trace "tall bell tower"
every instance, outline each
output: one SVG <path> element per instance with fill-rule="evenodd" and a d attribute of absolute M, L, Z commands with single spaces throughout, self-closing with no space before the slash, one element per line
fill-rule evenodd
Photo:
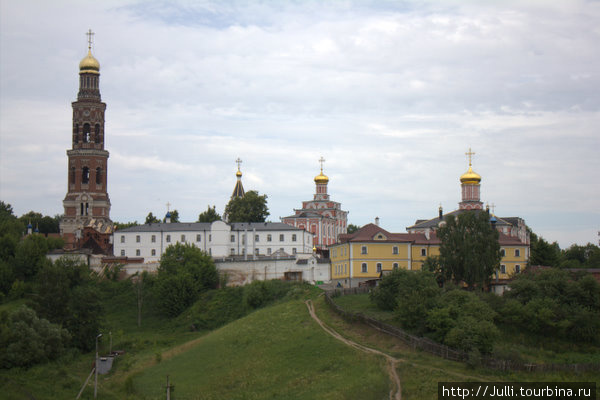
<path fill-rule="evenodd" d="M 68 162 L 68 191 L 63 201 L 64 215 L 60 223 L 60 231 L 66 243 L 66 248 L 78 248 L 83 238 L 85 229 L 89 228 L 103 234 L 112 233 L 113 225 L 109 216 L 111 203 L 107 192 L 107 164 L 109 153 L 105 148 L 105 114 L 106 104 L 102 102 L 99 89 L 100 67 L 99 63 L 93 56 L 91 50 L 93 33 L 90 29 L 86 34 L 88 38 L 88 55 L 82 59 L 79 65 L 79 90 L 76 101 L 72 103 L 73 115 L 72 138 L 72 148 L 67 150 Z"/>

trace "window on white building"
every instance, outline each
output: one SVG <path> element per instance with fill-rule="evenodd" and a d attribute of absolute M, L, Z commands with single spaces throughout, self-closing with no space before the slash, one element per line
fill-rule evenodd
<path fill-rule="evenodd" d="M 186 236 L 182 234 L 181 236 L 181 240 L 179 240 L 183 243 L 187 242 L 186 241 Z"/>
<path fill-rule="evenodd" d="M 140 249 L 136 249 L 136 256 L 140 256 L 141 254 L 141 253 Z"/>
<path fill-rule="evenodd" d="M 151 255 L 154 256 L 156 256 L 156 249 L 152 249 L 151 251 Z"/>
<path fill-rule="evenodd" d="M 284 234 L 280 234 L 279 237 L 279 241 L 282 242 L 284 241 Z"/>
<path fill-rule="evenodd" d="M 171 242 L 171 236 L 170 235 L 166 235 L 166 242 Z"/>
<path fill-rule="evenodd" d="M 123 235 L 121 235 L 120 240 L 121 243 L 125 243 L 125 236 Z"/>
<path fill-rule="evenodd" d="M 255 242 L 259 242 L 259 236 L 257 233 L 255 236 Z"/>
<path fill-rule="evenodd" d="M 123 248 L 120 253 L 122 255 L 120 256 L 125 256 L 125 251 Z"/>
<path fill-rule="evenodd" d="M 136 243 L 140 243 L 141 242 L 141 238 L 140 235 L 136 235 Z"/>
<path fill-rule="evenodd" d="M 260 249 L 256 248 L 254 250 L 255 255 L 259 256 L 257 255 L 259 255 L 259 250 Z"/>
<path fill-rule="evenodd" d="M 154 243 L 156 242 L 156 235 L 152 235 L 151 238 L 151 242 Z"/>
<path fill-rule="evenodd" d="M 297 254 L 297 249 L 296 248 L 292 248 L 292 254 Z"/>
<path fill-rule="evenodd" d="M 295 242 L 297 241 L 297 236 L 298 235 L 294 234 L 292 236 L 292 241 Z"/>
<path fill-rule="evenodd" d="M 362 263 L 362 272 L 365 273 L 368 271 L 367 263 Z"/>
<path fill-rule="evenodd" d="M 235 241 L 235 235 L 231 235 L 230 238 L 230 242 L 234 243 Z"/>
<path fill-rule="evenodd" d="M 196 242 L 201 242 L 201 234 L 197 234 L 196 237 Z"/>
<path fill-rule="evenodd" d="M 236 249 L 232 248 L 230 250 L 230 255 L 233 255 L 231 256 L 235 255 L 235 250 Z"/>
<path fill-rule="evenodd" d="M 272 240 L 272 236 L 273 235 L 269 234 L 267 236 L 267 242 L 271 242 Z"/>
<path fill-rule="evenodd" d="M 271 248 L 267 248 L 267 255 L 271 255 L 272 251 Z"/>

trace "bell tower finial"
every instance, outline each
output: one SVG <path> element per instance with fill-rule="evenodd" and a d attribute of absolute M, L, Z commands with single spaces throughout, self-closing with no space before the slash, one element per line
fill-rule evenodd
<path fill-rule="evenodd" d="M 321 158 L 319 160 L 321 172 L 322 175 L 323 172 L 323 164 L 326 160 L 321 156 Z"/>

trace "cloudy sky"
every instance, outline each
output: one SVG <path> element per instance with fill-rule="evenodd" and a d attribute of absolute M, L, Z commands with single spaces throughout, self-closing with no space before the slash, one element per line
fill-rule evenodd
<path fill-rule="evenodd" d="M 87 29 L 95 31 L 93 53 L 101 65 L 101 95 L 106 104 L 106 147 L 110 154 L 108 172 L 113 221 L 143 221 L 148 212 L 163 216 L 169 201 L 185 221 L 192 221 L 211 204 L 221 213 L 235 186 L 236 157 L 241 157 L 244 188 L 267 194 L 272 222 L 289 215 L 305 201 L 312 198 L 321 155 L 325 158 L 324 172 L 330 177 L 329 194 L 349 212 L 349 222 L 362 226 L 379 216 L 384 229 L 401 233 L 418 219 L 435 217 L 440 203 L 446 212 L 455 209 L 460 199 L 460 175 L 467 170 L 466 150 L 474 149 L 473 169 L 482 176 L 482 201 L 494 204 L 497 216 L 521 216 L 537 234 L 564 247 L 577 243 L 597 242 L 600 223 L 600 3 L 596 1 L 268 1 L 0 1 L 0 200 L 11 203 L 18 216 L 32 209 L 52 216 L 63 212 L 62 202 L 67 190 L 67 150 L 71 145 L 72 108 L 78 89 L 78 63 L 87 53 Z"/>

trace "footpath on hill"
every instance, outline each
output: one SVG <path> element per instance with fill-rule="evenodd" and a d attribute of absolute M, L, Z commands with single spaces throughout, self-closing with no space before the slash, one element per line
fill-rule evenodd
<path fill-rule="evenodd" d="M 315 313 L 314 306 L 311 300 L 307 300 L 305 303 L 312 318 L 329 334 L 338 340 L 349 346 L 364 352 L 380 355 L 386 358 L 388 374 L 394 385 L 393 389 L 390 392 L 390 399 L 395 400 L 401 400 L 401 382 L 397 372 L 397 364 L 403 359 L 398 359 L 391 356 L 378 350 L 364 346 L 360 344 L 345 338 L 335 331 L 323 323 Z"/>

